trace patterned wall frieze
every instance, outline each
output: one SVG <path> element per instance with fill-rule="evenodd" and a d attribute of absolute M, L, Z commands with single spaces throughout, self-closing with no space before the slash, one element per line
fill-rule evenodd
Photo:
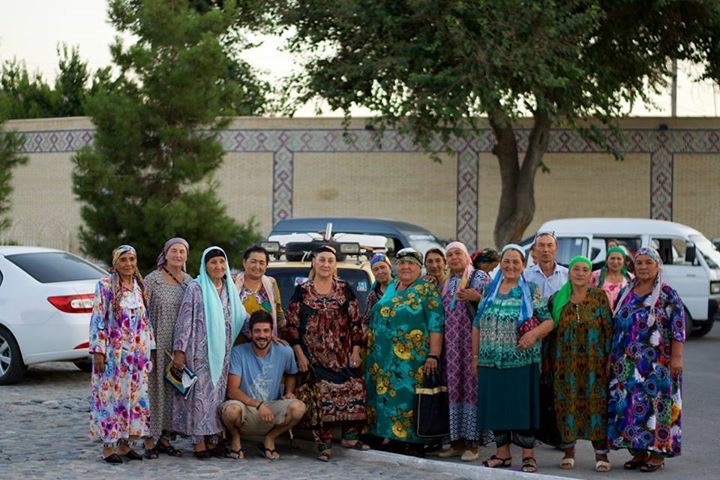
<path fill-rule="evenodd" d="M 423 151 L 413 141 L 411 136 L 395 130 L 386 130 L 382 136 L 375 131 L 362 128 L 345 129 L 339 128 L 228 129 L 220 133 L 219 139 L 225 151 L 239 153 L 273 153 L 273 176 L 272 212 L 273 223 L 293 215 L 293 201 L 294 153 L 397 152 L 405 153 Z M 631 128 L 621 131 L 620 138 L 607 130 L 609 142 L 622 153 L 645 153 L 651 156 L 649 214 L 651 218 L 672 219 L 673 179 L 674 154 L 720 154 L 720 131 L 713 129 L 691 129 Z M 457 192 L 456 229 L 457 237 L 472 247 L 477 244 L 479 164 L 479 153 L 491 153 L 496 141 L 491 129 L 487 129 L 467 139 L 451 139 L 450 146 L 457 154 Z M 79 129 L 28 131 L 19 131 L 24 137 L 23 154 L 71 153 L 93 143 L 94 129 Z M 605 149 L 588 141 L 575 130 L 559 128 L 551 131 L 548 146 L 548 153 L 603 153 Z M 530 129 L 516 129 L 516 137 L 521 153 L 527 149 Z M 435 140 L 429 150 L 433 152 L 444 152 L 446 146 Z"/>

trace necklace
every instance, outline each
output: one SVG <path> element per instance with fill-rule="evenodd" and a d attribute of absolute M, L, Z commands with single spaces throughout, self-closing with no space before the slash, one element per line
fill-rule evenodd
<path fill-rule="evenodd" d="M 182 282 L 175 277 L 165 266 L 162 266 L 162 269 L 179 285 L 183 285 L 183 282 Z"/>

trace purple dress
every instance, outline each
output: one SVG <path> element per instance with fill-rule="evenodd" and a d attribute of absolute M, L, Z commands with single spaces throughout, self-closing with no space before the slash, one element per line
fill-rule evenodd
<path fill-rule="evenodd" d="M 610 357 L 610 374 L 608 408 L 608 436 L 609 446 L 614 449 L 628 448 L 632 451 L 648 451 L 652 454 L 667 457 L 681 455 L 681 378 L 672 378 L 670 371 L 671 341 L 685 342 L 685 316 L 682 302 L 675 290 L 665 283 L 662 287 L 656 304 L 651 308 L 644 305 L 647 295 L 639 296 L 632 290 L 626 297 L 616 314 Z"/>
<path fill-rule="evenodd" d="M 230 353 L 234 340 L 231 334 L 232 323 L 226 285 L 222 290 L 221 299 L 225 321 L 225 358 L 222 371 L 217 384 L 212 384 L 208 359 L 208 350 L 207 333 L 201 288 L 197 281 L 193 281 L 186 290 L 178 315 L 174 336 L 174 349 L 185 352 L 186 364 L 199 378 L 187 399 L 178 394 L 174 394 L 172 426 L 173 430 L 179 433 L 192 436 L 193 445 L 202 442 L 202 437 L 220 434 L 224 428 L 218 413 L 218 408 L 225 399 Z"/>
<path fill-rule="evenodd" d="M 453 307 L 453 301 L 462 276 L 458 274 L 447 277 L 448 284 L 442 296 L 445 318 L 444 349 L 445 369 L 448 385 L 450 424 L 450 441 L 464 440 L 486 444 L 492 438 L 490 432 L 481 432 L 477 427 L 477 379 L 472 372 L 472 324 L 476 307 L 464 301 L 457 300 Z M 482 293 L 484 286 L 490 281 L 490 277 L 482 270 L 472 270 L 466 288 L 472 288 Z"/>

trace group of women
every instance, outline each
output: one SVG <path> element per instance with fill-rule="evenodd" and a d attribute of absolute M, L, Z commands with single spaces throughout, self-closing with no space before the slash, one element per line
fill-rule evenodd
<path fill-rule="evenodd" d="M 426 375 L 439 373 L 448 382 L 450 445 L 438 455 L 471 461 L 479 458 L 479 447 L 494 439 L 498 450 L 482 464 L 493 469 L 512 466 L 511 443 L 522 447 L 521 471 L 537 471 L 533 450 L 541 428 L 540 374 L 550 379 L 555 445 L 564 451 L 561 468 L 574 468 L 576 440 L 585 439 L 594 444 L 596 471 L 609 472 L 608 449 L 629 449 L 633 456 L 623 467 L 650 472 L 663 468 L 664 458 L 680 455 L 682 346 L 685 338 L 684 311 L 676 292 L 663 281 L 661 257 L 651 248 L 636 251 L 634 278 L 624 269 L 626 253 L 622 248 L 610 248 L 605 268 L 593 275 L 590 260 L 578 256 L 569 263 L 569 281 L 548 300 L 522 275 L 526 266 L 525 249 L 511 243 L 499 252 L 481 252 L 486 264 L 500 263 L 492 277 L 483 269 L 475 267 L 466 247 L 458 241 L 423 256 L 410 247 L 396 252 L 394 267 L 384 253 L 370 259 L 375 279 L 363 313 L 351 286 L 337 277 L 336 251 L 326 244 L 314 251 L 310 279 L 297 287 L 284 315 L 276 285 L 265 273 L 269 256 L 260 246 L 244 253 L 244 272 L 232 281 L 227 257 L 218 246 L 205 250 L 199 275 L 194 281 L 182 270 L 189 247 L 183 239 L 168 240 L 158 260 L 158 269 L 143 281 L 138 272 L 133 247 L 121 246 L 113 252 L 112 274 L 98 284 L 92 321 L 90 350 L 94 357 L 91 432 L 104 442 L 103 456 L 110 464 L 141 457 L 127 442 L 143 438 L 146 458 L 155 458 L 159 452 L 180 455 L 170 442 L 176 433 L 191 437 L 195 456 L 221 455 L 217 446 L 223 430 L 216 409 L 224 399 L 230 349 L 240 334 L 247 311 L 263 308 L 274 315 L 276 340 L 292 345 L 307 393 L 308 423 L 318 445 L 318 460 L 332 459 L 333 427 L 340 426 L 340 447 L 367 450 L 359 435 L 365 430 L 381 444 L 412 454 L 422 454 L 427 441 L 416 434 L 414 408 L 415 388 L 422 386 Z M 166 350 L 172 354 L 172 367 L 181 372 L 186 366 L 197 375 L 197 383 L 186 398 L 164 387 L 162 367 Z"/>

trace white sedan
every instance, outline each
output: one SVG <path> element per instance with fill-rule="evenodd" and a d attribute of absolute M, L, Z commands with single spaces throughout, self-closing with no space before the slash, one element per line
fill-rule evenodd
<path fill-rule="evenodd" d="M 28 365 L 51 361 L 74 361 L 80 368 L 87 367 L 89 330 L 89 322 L 92 310 L 95 288 L 99 278 L 108 275 L 106 271 L 79 257 L 64 251 L 38 247 L 0 246 L 0 385 L 16 382 L 22 378 Z"/>

